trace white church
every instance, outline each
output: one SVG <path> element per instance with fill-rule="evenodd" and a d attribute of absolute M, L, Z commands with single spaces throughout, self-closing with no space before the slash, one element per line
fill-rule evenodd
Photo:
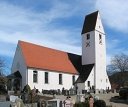
<path fill-rule="evenodd" d="M 25 85 L 29 85 L 32 90 L 35 86 L 39 91 L 45 90 L 49 90 L 51 89 L 55 90 L 59 89 L 62 90 L 62 88 L 67 89 L 69 89 L 68 90 L 77 86 L 77 89 L 78 93 L 82 93 L 82 90 L 86 90 L 90 89 L 101 90 L 111 89 L 111 86 L 107 75 L 106 68 L 106 51 L 105 34 L 100 15 L 98 11 L 95 12 L 90 14 L 88 14 L 85 18 L 85 19 L 81 35 L 82 37 L 82 55 L 77 55 L 73 53 L 70 53 L 41 46 L 23 41 L 19 41 L 16 50 L 13 61 L 11 71 L 13 72 L 7 77 L 12 77 L 17 78 L 12 82 L 20 84 L 16 87 L 22 89 L 23 89 Z"/>

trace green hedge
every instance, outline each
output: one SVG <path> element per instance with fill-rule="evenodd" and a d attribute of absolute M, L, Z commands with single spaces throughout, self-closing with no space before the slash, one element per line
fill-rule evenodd
<path fill-rule="evenodd" d="M 106 107 L 106 104 L 104 100 L 96 100 L 94 103 L 94 107 Z"/>
<path fill-rule="evenodd" d="M 94 103 L 94 107 L 106 107 L 106 104 L 104 100 L 96 100 Z M 74 107 L 89 107 L 89 102 L 87 101 L 83 102 L 80 102 L 75 104 Z M 111 106 L 110 105 L 110 107 L 111 107 Z"/>
<path fill-rule="evenodd" d="M 82 102 L 78 103 L 75 103 L 74 107 L 89 107 L 89 103 L 87 102 Z"/>

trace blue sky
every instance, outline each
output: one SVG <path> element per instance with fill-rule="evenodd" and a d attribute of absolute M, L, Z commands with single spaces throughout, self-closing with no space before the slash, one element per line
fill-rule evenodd
<path fill-rule="evenodd" d="M 6 61 L 8 66 L 7 74 L 8 74 L 11 66 L 15 51 L 18 40 L 21 40 L 26 41 L 60 50 L 78 54 L 81 54 L 81 32 L 85 16 L 86 15 L 97 10 L 99 10 L 102 18 L 102 20 L 106 34 L 107 52 L 107 64 L 110 64 L 110 58 L 116 54 L 123 53 L 128 54 L 128 11 L 127 13 L 128 7 L 128 1 L 124 0 L 69 0 L 0 0 L 0 53 L 0 57 L 4 57 Z"/>

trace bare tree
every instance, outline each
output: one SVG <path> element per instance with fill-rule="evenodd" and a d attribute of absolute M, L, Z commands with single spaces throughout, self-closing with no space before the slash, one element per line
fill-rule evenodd
<path fill-rule="evenodd" d="M 0 59 L 0 76 L 2 76 L 4 74 L 5 68 L 6 67 L 5 60 L 1 58 Z"/>
<path fill-rule="evenodd" d="M 110 76 L 114 74 L 115 72 L 115 67 L 112 66 L 114 65 L 107 65 L 107 68 L 106 68 L 108 76 Z"/>
<path fill-rule="evenodd" d="M 124 72 L 128 70 L 128 55 L 126 55 L 122 53 L 123 54 L 116 55 L 112 58 L 111 62 L 113 67 L 115 68 L 115 70 L 122 72 Z"/>
<path fill-rule="evenodd" d="M 6 68 L 5 60 L 4 59 L 0 57 L 0 94 L 4 94 L 7 93 L 6 86 L 8 80 L 7 79 L 4 74 L 5 72 L 5 66 Z"/>
<path fill-rule="evenodd" d="M 121 53 L 123 54 L 120 54 L 116 55 L 112 58 L 111 63 L 113 67 L 113 70 L 116 71 L 121 72 L 121 79 L 120 77 L 121 81 L 121 84 L 119 85 L 123 86 L 124 80 L 123 79 L 123 75 L 125 71 L 128 71 L 128 55 Z"/>

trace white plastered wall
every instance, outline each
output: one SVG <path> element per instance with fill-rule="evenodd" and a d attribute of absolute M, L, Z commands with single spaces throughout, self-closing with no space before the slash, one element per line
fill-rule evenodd
<path fill-rule="evenodd" d="M 89 76 L 85 82 L 85 88 L 86 90 L 90 89 L 90 87 L 94 86 L 94 81 L 95 83 L 94 76 L 94 66 Z M 90 81 L 90 86 L 88 86 L 88 81 Z"/>
<path fill-rule="evenodd" d="M 66 90 L 67 89 L 73 88 L 72 82 L 72 78 L 73 74 L 62 73 L 50 71 L 45 70 L 33 69 L 29 68 L 31 69 L 28 69 L 28 83 L 33 90 L 34 86 L 36 89 L 39 89 L 39 91 L 42 91 L 43 88 L 45 90 L 56 89 L 54 90 L 58 89 L 62 90 L 63 86 Z M 34 70 L 38 71 L 38 81 L 37 83 L 33 83 L 33 72 Z M 50 83 L 46 84 L 44 78 L 45 80 L 44 74 L 45 76 L 45 72 L 48 72 L 49 78 L 49 82 Z M 59 84 L 59 74 L 62 74 L 62 84 Z M 78 77 L 78 75 L 75 75 L 75 81 Z"/>
<path fill-rule="evenodd" d="M 108 77 L 106 70 L 106 47 L 105 34 L 103 26 L 101 20 L 99 13 L 98 12 L 98 16 L 95 31 L 95 56 L 96 60 L 95 65 L 95 71 L 96 79 L 95 77 L 96 83 L 95 82 L 96 86 L 96 89 L 104 89 L 104 90 L 108 88 L 108 86 L 110 90 L 111 88 L 111 87 Z M 102 36 L 101 41 L 102 39 L 102 43 L 100 45 L 99 40 L 99 34 Z"/>
<path fill-rule="evenodd" d="M 86 33 L 82 35 L 82 65 L 93 64 L 95 63 L 95 37 L 94 39 L 95 34 L 92 30 L 91 32 Z M 88 41 L 86 38 L 87 34 L 90 34 L 90 38 Z M 89 41 L 90 45 L 91 46 L 86 47 L 86 43 L 88 43 Z"/>
<path fill-rule="evenodd" d="M 19 71 L 22 77 L 22 84 L 21 88 L 23 89 L 24 87 L 27 83 L 27 68 L 23 57 L 21 47 L 20 49 L 19 45 L 17 45 L 16 51 L 14 56 L 12 65 L 11 69 L 11 73 L 13 73 L 17 71 Z"/>
<path fill-rule="evenodd" d="M 109 86 L 109 90 L 111 88 L 110 84 L 106 70 L 106 47 L 105 40 L 105 36 L 106 35 L 102 34 L 102 44 L 99 44 L 99 32 L 96 31 L 95 34 L 96 36 L 95 37 L 96 55 L 95 53 L 96 57 L 95 55 L 96 59 L 95 67 L 95 71 L 96 79 L 95 77 L 96 83 L 95 82 L 96 85 L 96 89 L 107 89 Z"/>

